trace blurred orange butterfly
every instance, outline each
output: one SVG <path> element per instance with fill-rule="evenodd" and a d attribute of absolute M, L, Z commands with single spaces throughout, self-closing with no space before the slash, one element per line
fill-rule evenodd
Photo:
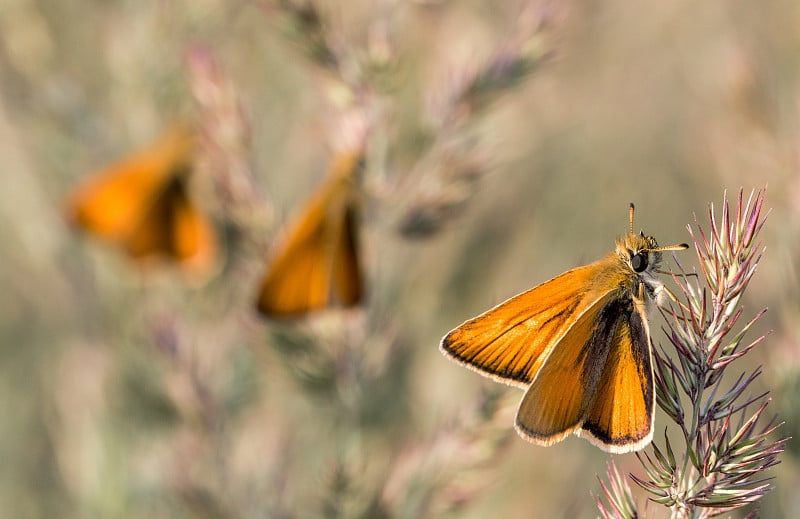
<path fill-rule="evenodd" d="M 341 153 L 335 156 L 324 184 L 308 201 L 278 246 L 261 284 L 257 300 L 257 308 L 264 316 L 282 318 L 295 317 L 336 305 L 347 307 L 358 305 L 363 298 L 364 288 L 358 249 L 359 200 L 358 177 L 363 166 L 363 152 L 359 149 Z"/>
<path fill-rule="evenodd" d="M 192 169 L 193 147 L 193 135 L 186 127 L 176 126 L 161 136 L 157 142 L 100 172 L 78 187 L 68 200 L 66 209 L 67 219 L 74 225 L 97 237 L 118 244 L 133 258 L 138 260 L 154 257 L 164 257 L 178 262 L 192 270 L 203 269 L 209 265 L 216 249 L 214 232 L 210 223 L 192 202 L 187 193 L 187 178 Z"/>
<path fill-rule="evenodd" d="M 517 413 L 515 427 L 522 437 L 534 443 L 546 446 L 559 442 L 572 433 L 585 438 L 603 450 L 616 453 L 640 450 L 652 440 L 655 397 L 653 362 L 647 313 L 652 304 L 663 304 L 665 296 L 675 297 L 657 278 L 663 251 L 687 249 L 687 244 L 659 247 L 653 237 L 633 233 L 634 207 L 630 204 L 628 234 L 616 240 L 616 250 L 597 262 L 570 270 L 504 302 L 455 328 L 444 337 L 440 346 L 445 355 L 488 377 L 526 390 Z"/>

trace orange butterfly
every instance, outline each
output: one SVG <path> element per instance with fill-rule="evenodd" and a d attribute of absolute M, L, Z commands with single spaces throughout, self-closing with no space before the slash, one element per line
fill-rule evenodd
<path fill-rule="evenodd" d="M 345 307 L 355 306 L 362 300 L 364 288 L 358 250 L 358 243 L 359 195 L 357 178 L 363 166 L 363 153 L 360 149 L 339 154 L 335 157 L 326 181 L 307 203 L 279 246 L 261 284 L 256 307 L 263 315 L 271 317 L 295 317 L 338 304 Z"/>
<path fill-rule="evenodd" d="M 559 442 L 571 433 L 585 438 L 603 450 L 616 453 L 640 450 L 652 440 L 655 396 L 652 353 L 646 310 L 654 303 L 662 305 L 664 296 L 674 297 L 656 277 L 663 251 L 688 249 L 687 243 L 659 248 L 654 237 L 633 233 L 634 207 L 631 203 L 629 215 L 630 227 L 627 235 L 616 240 L 616 250 L 597 262 L 570 270 L 504 302 L 459 326 L 444 337 L 440 346 L 445 355 L 488 377 L 527 389 L 517 412 L 515 427 L 522 437 L 534 443 L 546 446 Z"/>
<path fill-rule="evenodd" d="M 191 201 L 188 195 L 186 181 L 192 168 L 193 136 L 185 127 L 175 127 L 164 135 L 153 145 L 125 159 L 94 176 L 77 188 L 68 201 L 66 211 L 68 221 L 98 237 L 118 244 L 133 258 L 138 260 L 155 256 L 166 257 L 179 262 L 190 269 L 202 269 L 210 264 L 216 247 L 214 232 L 210 223 Z"/>

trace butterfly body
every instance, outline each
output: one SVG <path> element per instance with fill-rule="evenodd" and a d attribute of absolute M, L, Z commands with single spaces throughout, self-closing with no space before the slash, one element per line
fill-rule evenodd
<path fill-rule="evenodd" d="M 516 419 L 516 429 L 524 438 L 541 445 L 551 445 L 574 433 L 611 452 L 625 452 L 641 448 L 651 441 L 655 396 L 647 311 L 655 304 L 660 304 L 667 291 L 655 275 L 661 261 L 661 251 L 686 248 L 682 245 L 659 248 L 654 238 L 631 232 L 616 241 L 616 251 L 593 263 L 570 270 L 504 302 L 459 326 L 444 337 L 440 346 L 445 355 L 484 375 L 508 384 L 526 388 Z"/>

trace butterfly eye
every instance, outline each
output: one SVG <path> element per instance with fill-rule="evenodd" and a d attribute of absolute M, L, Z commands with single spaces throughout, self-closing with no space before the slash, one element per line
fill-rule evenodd
<path fill-rule="evenodd" d="M 643 271 L 648 267 L 648 262 L 646 254 L 640 253 L 636 253 L 631 259 L 631 265 L 634 271 L 638 273 Z"/>

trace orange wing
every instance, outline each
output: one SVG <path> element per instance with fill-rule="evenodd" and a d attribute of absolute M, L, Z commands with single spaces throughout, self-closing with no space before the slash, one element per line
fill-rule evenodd
<path fill-rule="evenodd" d="M 207 266 L 216 247 L 212 225 L 189 200 L 185 180 L 191 168 L 192 150 L 192 135 L 186 127 L 176 126 L 159 139 L 156 144 L 112 166 L 89 180 L 77 189 L 67 202 L 67 220 L 98 237 L 118 243 L 134 258 L 142 258 L 153 255 L 167 256 L 194 267 Z"/>
<path fill-rule="evenodd" d="M 216 245 L 213 227 L 206 217 L 193 205 L 188 197 L 184 179 L 180 176 L 171 180 L 169 184 L 152 204 L 143 217 L 120 243 L 133 258 L 145 258 L 149 256 L 165 256 L 180 262 L 187 268 L 198 271 L 204 270 L 211 265 Z"/>
<path fill-rule="evenodd" d="M 363 284 L 357 246 L 358 197 L 355 177 L 362 159 L 361 152 L 340 155 L 333 165 L 330 178 L 306 205 L 278 251 L 261 285 L 257 303 L 257 307 L 263 315 L 275 317 L 291 317 L 322 309 L 336 303 L 346 306 L 352 306 L 360 303 L 363 293 Z"/>
<path fill-rule="evenodd" d="M 99 237 L 114 240 L 124 239 L 141 220 L 176 172 L 189 168 L 191 139 L 186 130 L 176 129 L 166 134 L 153 146 L 123 160 L 98 174 L 76 189 L 67 204 L 67 216 L 70 221 Z"/>
<path fill-rule="evenodd" d="M 605 450 L 618 453 L 639 450 L 652 440 L 655 402 L 652 351 L 649 341 L 649 329 L 644 309 L 634 303 L 635 311 L 620 314 L 602 376 L 597 385 L 594 399 L 579 434 Z"/>
<path fill-rule="evenodd" d="M 186 267 L 196 271 L 203 271 L 212 266 L 217 248 L 216 243 L 216 236 L 213 225 L 205 215 L 189 199 L 186 188 L 182 187 L 171 205 L 172 209 L 171 226 L 172 232 L 171 255 Z M 183 185 L 182 179 L 177 180 Z"/>
<path fill-rule="evenodd" d="M 573 432 L 586 437 L 600 448 L 612 452 L 625 452 L 643 447 L 651 439 L 654 393 L 647 324 L 642 310 L 638 309 L 628 294 L 613 291 L 599 300 L 577 321 L 557 344 L 524 396 L 516 420 L 516 427 L 522 436 L 538 444 L 551 446 Z"/>
<path fill-rule="evenodd" d="M 610 256 L 593 264 L 573 269 L 504 302 L 455 328 L 442 339 L 441 348 L 444 353 L 480 373 L 512 385 L 527 387 L 533 380 L 554 347 L 585 312 L 617 285 L 604 290 L 597 282 L 611 265 Z"/>

